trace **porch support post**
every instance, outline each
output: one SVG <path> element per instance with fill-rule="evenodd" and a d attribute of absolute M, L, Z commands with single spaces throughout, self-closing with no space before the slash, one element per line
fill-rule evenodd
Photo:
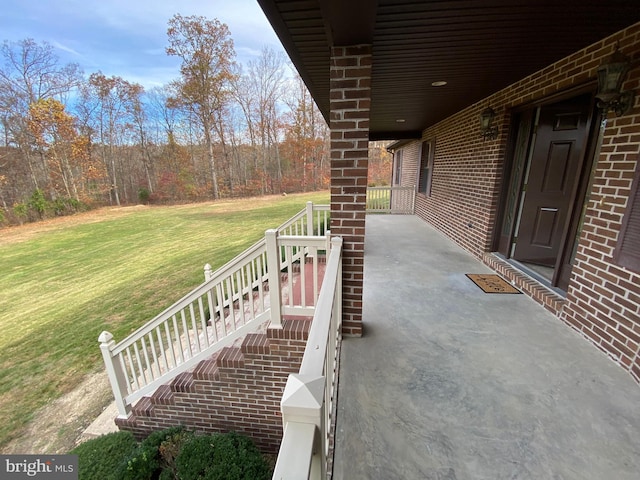
<path fill-rule="evenodd" d="M 331 234 L 343 237 L 343 334 L 353 336 L 362 336 L 362 301 L 364 254 L 365 218 L 368 163 L 369 122 L 370 114 L 371 54 L 371 45 L 357 45 L 331 48 L 330 111 L 331 149 Z"/>

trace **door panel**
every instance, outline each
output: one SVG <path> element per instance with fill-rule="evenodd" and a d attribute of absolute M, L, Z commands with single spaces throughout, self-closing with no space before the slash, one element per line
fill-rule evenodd
<path fill-rule="evenodd" d="M 553 248 L 554 233 L 557 231 L 559 220 L 559 210 L 556 208 L 541 207 L 536 213 L 536 218 L 534 222 L 532 238 L 532 245 L 541 248 Z"/>
<path fill-rule="evenodd" d="M 571 180 L 571 169 L 572 151 L 574 146 L 574 142 L 551 142 L 550 149 L 545 170 L 540 189 L 540 193 L 544 195 L 562 195 L 566 192 L 568 184 Z"/>
<path fill-rule="evenodd" d="M 559 255 L 570 211 L 579 180 L 584 148 L 587 136 L 587 126 L 589 102 L 582 96 L 574 99 L 557 103 L 541 108 L 529 169 L 524 188 L 524 195 L 513 258 L 520 261 L 547 266 L 554 267 Z"/>

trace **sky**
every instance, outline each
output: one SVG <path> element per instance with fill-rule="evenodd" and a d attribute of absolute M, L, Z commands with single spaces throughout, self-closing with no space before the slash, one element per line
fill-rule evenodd
<path fill-rule="evenodd" d="M 282 51 L 281 45 L 256 0 L 0 0 L 0 41 L 12 42 L 32 38 L 38 43 L 45 41 L 53 46 L 61 64 L 78 63 L 87 77 L 92 73 L 100 71 L 107 76 L 118 76 L 130 82 L 138 83 L 147 88 L 163 85 L 179 77 L 179 58 L 166 56 L 165 48 L 168 44 L 166 33 L 168 21 L 174 14 L 203 16 L 210 20 L 217 19 L 228 26 L 234 43 L 237 61 L 244 65 L 258 57 L 263 46 Z"/>

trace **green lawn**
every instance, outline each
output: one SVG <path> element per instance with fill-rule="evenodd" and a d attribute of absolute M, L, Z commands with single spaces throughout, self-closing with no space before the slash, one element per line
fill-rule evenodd
<path fill-rule="evenodd" d="M 0 432 L 0 448 L 18 433 L 37 409 L 78 385 L 86 374 L 102 369 L 103 365 L 97 338 L 104 329 L 110 331 L 118 341 L 173 303 L 203 281 L 203 265 L 208 262 L 216 269 L 262 237 L 266 229 L 274 228 L 304 208 L 305 201 L 328 204 L 328 192 L 300 195 L 276 196 L 168 207 L 132 207 L 115 210 L 109 209 L 51 223 L 33 233 L 33 226 L 0 230 Z M 27 234 L 21 234 L 20 228 L 27 228 Z"/>

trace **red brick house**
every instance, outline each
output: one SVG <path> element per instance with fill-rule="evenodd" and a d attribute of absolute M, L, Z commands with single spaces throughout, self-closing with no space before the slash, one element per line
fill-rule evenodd
<path fill-rule="evenodd" d="M 579 332 L 640 381 L 640 129 L 640 9 L 635 1 L 589 2 L 571 0 L 560 2 L 520 1 L 422 1 L 258 0 L 330 125 L 332 142 L 331 232 L 343 238 L 343 325 L 345 334 L 360 335 L 367 176 L 367 146 L 369 140 L 393 140 L 395 185 L 415 186 L 415 213 L 514 283 Z M 624 105 L 602 106 L 598 82 L 599 68 L 616 60 L 615 53 L 627 62 L 621 91 L 638 93 L 621 95 Z M 482 131 L 480 116 L 491 112 L 490 124 Z"/>

